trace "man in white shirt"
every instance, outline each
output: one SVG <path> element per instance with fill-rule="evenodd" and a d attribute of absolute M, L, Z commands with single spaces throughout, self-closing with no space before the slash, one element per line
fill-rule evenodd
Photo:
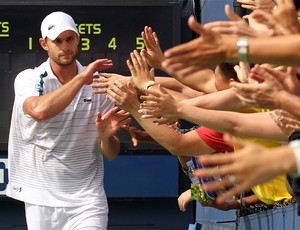
<path fill-rule="evenodd" d="M 21 72 L 15 79 L 15 100 L 13 109 L 9 139 L 9 182 L 7 190 L 8 196 L 25 202 L 26 219 L 29 230 L 66 229 L 107 229 L 108 213 L 107 199 L 103 186 L 103 156 L 110 160 L 118 156 L 120 148 L 120 143 L 116 133 L 120 126 L 129 121 L 128 114 L 115 108 L 112 102 L 102 94 L 94 94 L 90 85 L 98 70 L 109 69 L 112 65 L 112 61 L 107 59 L 99 59 L 84 67 L 76 60 L 80 38 L 72 17 L 62 12 L 54 12 L 45 17 L 41 25 L 42 37 L 39 41 L 41 46 L 48 54 L 49 58 L 38 67 Z"/>

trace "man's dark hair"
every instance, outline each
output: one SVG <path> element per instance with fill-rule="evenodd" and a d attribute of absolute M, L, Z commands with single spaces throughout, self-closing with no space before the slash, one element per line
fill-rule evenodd
<path fill-rule="evenodd" d="M 237 76 L 237 74 L 234 69 L 234 66 L 237 65 L 238 65 L 238 63 L 232 62 L 225 62 L 218 64 L 219 69 L 223 77 L 228 78 L 226 79 L 232 78 L 236 81 L 239 82 L 239 80 Z"/>

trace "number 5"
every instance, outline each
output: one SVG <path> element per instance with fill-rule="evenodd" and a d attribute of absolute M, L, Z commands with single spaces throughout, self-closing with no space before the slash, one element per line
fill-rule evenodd
<path fill-rule="evenodd" d="M 145 48 L 145 43 L 144 45 L 143 38 L 141 37 L 136 37 L 136 48 L 137 50 L 141 50 Z"/>

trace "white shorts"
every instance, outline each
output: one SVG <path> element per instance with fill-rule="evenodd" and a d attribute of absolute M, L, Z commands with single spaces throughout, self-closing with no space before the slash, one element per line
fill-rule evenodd
<path fill-rule="evenodd" d="M 73 207 L 59 208 L 43 206 L 36 205 L 25 203 L 25 208 L 26 218 L 28 230 L 83 230 L 106 230 L 108 222 L 108 205 L 106 200 L 101 202 L 95 203 L 79 207 Z"/>

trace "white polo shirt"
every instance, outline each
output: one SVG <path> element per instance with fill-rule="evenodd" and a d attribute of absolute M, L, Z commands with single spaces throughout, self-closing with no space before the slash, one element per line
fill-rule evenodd
<path fill-rule="evenodd" d="M 15 99 L 10 127 L 8 157 L 9 159 L 9 180 L 7 191 L 8 196 L 22 201 L 38 205 L 57 207 L 69 207 L 78 206 L 100 200 L 106 200 L 106 196 L 103 188 L 103 159 L 99 149 L 99 138 L 97 129 L 95 123 L 95 119 L 99 110 L 104 114 L 114 106 L 112 102 L 106 98 L 106 94 L 94 94 L 91 86 L 86 85 L 81 89 L 68 107 L 56 116 L 45 121 L 37 122 L 23 111 L 23 104 L 26 99 L 31 96 L 38 96 L 40 89 L 44 95 L 61 87 L 61 84 L 54 75 L 50 67 L 49 59 L 40 66 L 34 69 L 29 69 L 22 72 L 16 77 L 15 84 Z M 78 72 L 80 72 L 85 68 L 77 61 Z M 48 76 L 41 77 L 46 71 Z"/>

